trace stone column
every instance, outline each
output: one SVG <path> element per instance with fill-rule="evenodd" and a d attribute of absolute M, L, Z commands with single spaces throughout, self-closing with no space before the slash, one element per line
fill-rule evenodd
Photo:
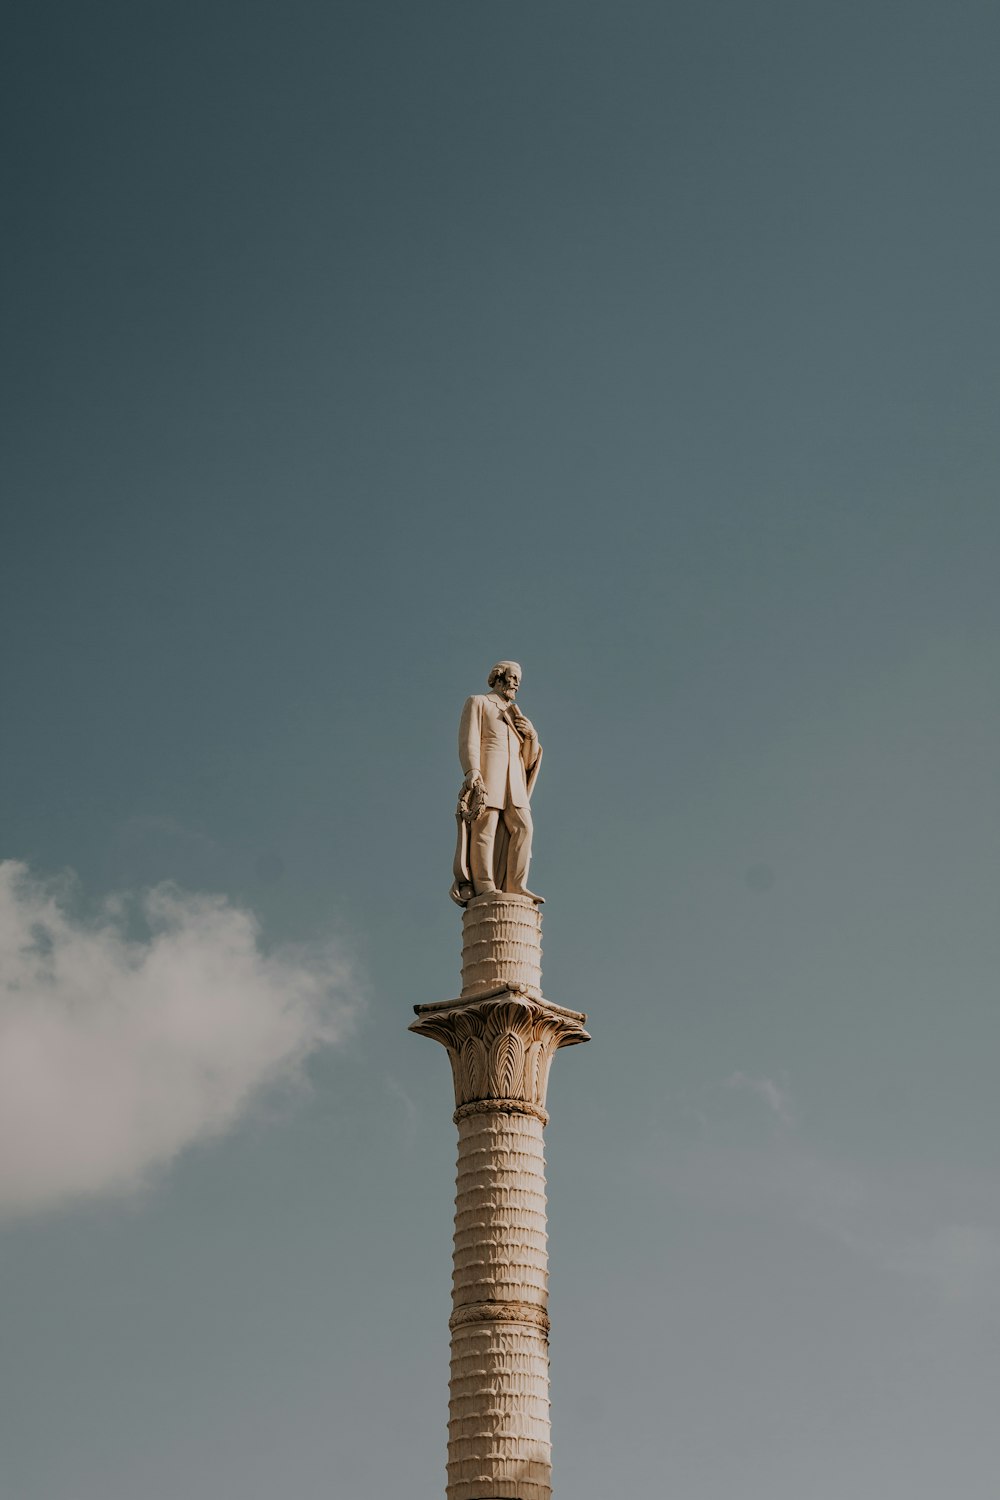
<path fill-rule="evenodd" d="M 463 918 L 462 995 L 456 1000 L 414 1007 L 418 1018 L 410 1029 L 441 1042 L 448 1050 L 455 1086 L 458 1157 L 454 1254 L 447 1496 L 449 1500 L 551 1500 L 551 1454 L 549 1413 L 546 1208 L 543 1139 L 546 1085 L 552 1056 L 558 1048 L 589 1040 L 583 1014 L 549 1003 L 541 994 L 541 918 L 536 902 L 524 897 L 493 891 L 470 900 Z"/>

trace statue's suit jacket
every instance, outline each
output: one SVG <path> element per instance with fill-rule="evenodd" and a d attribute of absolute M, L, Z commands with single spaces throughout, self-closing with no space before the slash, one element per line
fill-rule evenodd
<path fill-rule="evenodd" d="M 496 694 L 470 696 L 463 707 L 459 730 L 459 758 L 465 775 L 476 769 L 480 770 L 486 789 L 486 807 L 501 809 L 506 806 L 525 807 L 529 804 L 520 740 L 503 716 L 504 701 Z"/>

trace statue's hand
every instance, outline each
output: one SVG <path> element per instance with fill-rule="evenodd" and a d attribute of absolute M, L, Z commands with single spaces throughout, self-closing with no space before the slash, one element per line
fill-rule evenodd
<path fill-rule="evenodd" d="M 536 737 L 536 733 L 534 727 L 531 722 L 514 704 L 511 707 L 512 716 L 517 729 L 525 737 Z"/>
<path fill-rule="evenodd" d="M 471 823 L 481 816 L 485 805 L 487 793 L 485 783 L 479 771 L 470 771 L 466 776 L 459 794 L 458 813 L 467 823 Z"/>

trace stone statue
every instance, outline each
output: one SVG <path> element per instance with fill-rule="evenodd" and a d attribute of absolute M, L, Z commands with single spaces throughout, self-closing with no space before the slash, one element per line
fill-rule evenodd
<path fill-rule="evenodd" d="M 495 891 L 521 895 L 540 903 L 543 899 L 526 888 L 533 834 L 530 799 L 543 754 L 534 727 L 514 703 L 521 681 L 521 667 L 513 661 L 500 661 L 492 669 L 487 680 L 491 693 L 468 697 L 463 709 L 459 729 L 459 759 L 465 775 L 456 812 L 458 832 L 451 897 L 463 907 L 475 896 Z"/>

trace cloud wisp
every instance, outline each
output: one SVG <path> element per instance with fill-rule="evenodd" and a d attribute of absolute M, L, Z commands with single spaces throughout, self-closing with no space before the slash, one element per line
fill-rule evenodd
<path fill-rule="evenodd" d="M 85 920 L 70 911 L 65 884 L 34 880 L 23 863 L 0 861 L 0 1214 L 8 1217 L 36 1212 L 89 1196 L 128 1192 L 192 1144 L 227 1131 L 269 1086 L 302 1078 L 302 1064 L 311 1051 L 342 1039 L 356 1009 L 356 988 L 350 965 L 333 943 L 263 952 L 254 915 L 219 896 L 189 893 L 168 885 L 106 903 L 95 920 Z M 144 936 L 131 935 L 138 921 Z"/>
<path fill-rule="evenodd" d="M 762 1101 L 781 1124 L 790 1129 L 794 1127 L 795 1121 L 791 1098 L 788 1090 L 767 1077 L 753 1077 L 738 1071 L 732 1074 L 726 1082 L 726 1087 L 746 1089 Z"/>
<path fill-rule="evenodd" d="M 851 1255 L 948 1305 L 972 1307 L 1000 1317 L 1000 1178 L 914 1162 L 892 1168 L 869 1161 L 838 1159 L 813 1147 L 797 1130 L 795 1104 L 786 1085 L 736 1072 L 723 1085 L 759 1100 L 781 1127 L 765 1138 L 749 1139 L 741 1126 L 698 1110 L 699 1134 L 693 1139 L 665 1131 L 657 1141 L 654 1174 L 663 1187 L 747 1217 L 762 1214 L 835 1242 Z"/>

